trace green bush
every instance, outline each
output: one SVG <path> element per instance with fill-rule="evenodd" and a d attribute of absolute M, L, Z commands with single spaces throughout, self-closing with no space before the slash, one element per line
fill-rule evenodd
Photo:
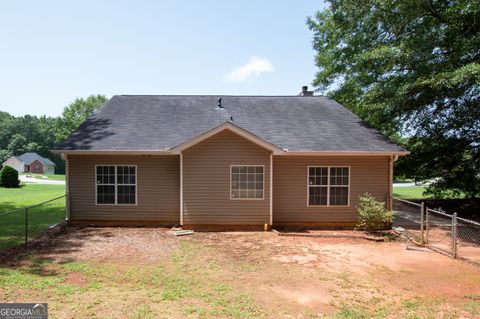
<path fill-rule="evenodd" d="M 4 166 L 0 172 L 0 185 L 7 188 L 13 188 L 18 187 L 20 182 L 18 178 L 18 172 L 13 168 L 9 166 Z"/>
<path fill-rule="evenodd" d="M 357 228 L 364 230 L 374 230 L 387 229 L 391 227 L 393 213 L 385 208 L 385 203 L 378 201 L 369 193 L 365 193 L 364 195 L 359 197 L 359 203 L 357 207 L 358 213 L 358 219 Z"/>

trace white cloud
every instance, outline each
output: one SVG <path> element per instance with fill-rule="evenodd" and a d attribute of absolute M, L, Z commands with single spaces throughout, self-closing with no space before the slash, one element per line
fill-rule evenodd
<path fill-rule="evenodd" d="M 258 76 L 263 73 L 273 72 L 274 68 L 273 64 L 266 58 L 256 57 L 258 56 L 252 56 L 248 62 L 241 66 L 237 67 L 230 73 L 226 75 L 225 80 L 228 82 L 242 82 L 247 80 L 254 76 Z"/>

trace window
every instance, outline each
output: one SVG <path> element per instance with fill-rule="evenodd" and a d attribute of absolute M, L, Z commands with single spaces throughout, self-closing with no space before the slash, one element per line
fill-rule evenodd
<path fill-rule="evenodd" d="M 96 200 L 97 204 L 128 204 L 132 205 L 136 204 L 136 166 L 104 165 L 100 166 L 96 166 L 96 184 L 97 189 Z"/>
<path fill-rule="evenodd" d="M 264 166 L 252 166 L 231 166 L 231 192 L 230 199 L 264 199 Z"/>
<path fill-rule="evenodd" d="M 308 206 L 349 206 L 349 167 L 309 167 L 308 170 L 309 174 L 308 179 Z"/>
<path fill-rule="evenodd" d="M 328 205 L 328 167 L 309 167 L 309 205 Z"/>

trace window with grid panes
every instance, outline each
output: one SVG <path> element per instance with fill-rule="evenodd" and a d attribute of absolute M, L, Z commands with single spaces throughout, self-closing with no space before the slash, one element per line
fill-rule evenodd
<path fill-rule="evenodd" d="M 309 167 L 308 172 L 308 200 L 309 206 L 349 206 L 349 173 L 350 175 L 349 167 Z"/>
<path fill-rule="evenodd" d="M 236 165 L 231 167 L 231 188 L 230 193 L 231 199 L 264 199 L 264 166 L 258 166 L 250 165 L 248 166 Z"/>
<path fill-rule="evenodd" d="M 116 204 L 120 205 L 129 204 L 136 204 L 136 166 L 128 165 L 97 165 L 96 170 L 97 193 L 96 200 L 97 204 Z"/>

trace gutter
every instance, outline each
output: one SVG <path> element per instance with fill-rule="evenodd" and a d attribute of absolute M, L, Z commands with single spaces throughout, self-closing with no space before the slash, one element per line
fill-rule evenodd
<path fill-rule="evenodd" d="M 388 151 L 290 151 L 287 149 L 283 149 L 282 152 L 274 152 L 273 155 L 286 156 L 394 156 L 397 160 L 399 156 L 409 155 L 411 153 L 407 151 L 396 151 L 392 152 Z M 57 154 L 82 155 L 177 155 L 180 153 L 174 149 L 164 150 L 60 150 L 51 150 L 52 153 Z"/>
<path fill-rule="evenodd" d="M 61 150 L 55 149 L 57 150 L 51 150 L 52 153 L 57 154 L 83 155 L 175 155 L 170 152 L 163 150 Z"/>

